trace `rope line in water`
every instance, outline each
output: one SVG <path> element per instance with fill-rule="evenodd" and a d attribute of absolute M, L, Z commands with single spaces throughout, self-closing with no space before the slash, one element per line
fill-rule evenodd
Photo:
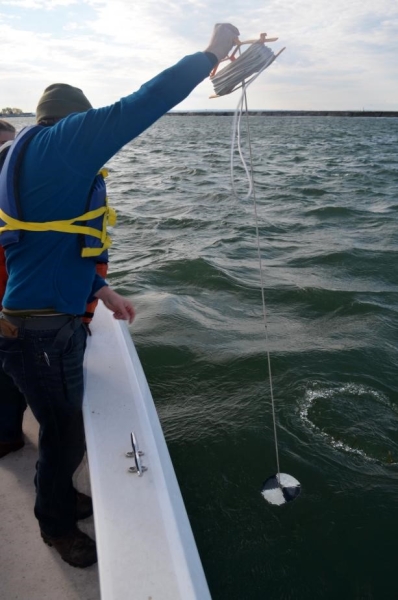
<path fill-rule="evenodd" d="M 254 177 L 252 145 L 251 141 L 247 95 L 247 89 L 267 67 L 269 67 L 285 48 L 281 50 L 275 55 L 261 40 L 254 43 L 234 61 L 211 79 L 216 93 L 219 96 L 230 93 L 238 88 L 242 88 L 242 93 L 235 111 L 233 121 L 230 166 L 232 190 L 235 197 L 239 200 L 234 178 L 234 156 L 236 147 L 247 178 L 249 189 L 243 200 L 253 198 L 256 238 L 259 268 L 262 303 L 263 321 L 265 333 L 265 348 L 267 360 L 272 415 L 276 465 L 277 471 L 276 475 L 268 478 L 263 484 L 262 495 L 269 503 L 280 505 L 295 499 L 299 495 L 301 487 L 299 482 L 289 475 L 280 472 L 280 467 L 275 404 L 268 334 L 268 322 L 265 298 L 264 271 L 262 262 L 259 229 L 259 222 Z M 241 140 L 241 124 L 243 112 L 246 118 L 248 150 L 249 156 L 247 165 L 242 149 Z M 247 77 L 252 77 L 247 81 Z"/>
<path fill-rule="evenodd" d="M 239 199 L 234 182 L 234 153 L 235 139 L 237 142 L 237 146 L 240 158 L 248 179 L 249 185 L 249 190 L 244 200 L 253 197 L 253 204 L 255 220 L 256 241 L 259 265 L 260 282 L 262 302 L 263 322 L 265 333 L 265 346 L 267 359 L 270 393 L 275 451 L 278 484 L 280 485 L 280 467 L 276 419 L 275 401 L 274 396 L 270 353 L 269 348 L 267 312 L 265 298 L 264 272 L 261 254 L 261 248 L 259 230 L 259 223 L 255 185 L 254 178 L 253 159 L 250 130 L 247 96 L 247 88 L 270 63 L 270 62 L 248 83 L 242 82 L 242 93 L 235 112 L 234 118 L 231 151 L 231 179 L 233 191 L 236 198 Z M 245 112 L 249 155 L 249 168 L 242 152 L 240 128 L 243 111 Z"/>

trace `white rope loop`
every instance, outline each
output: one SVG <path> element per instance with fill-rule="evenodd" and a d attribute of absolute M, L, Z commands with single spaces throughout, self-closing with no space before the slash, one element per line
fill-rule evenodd
<path fill-rule="evenodd" d="M 220 76 L 225 71 L 230 68 L 234 69 L 240 59 L 250 51 L 255 46 L 255 58 L 259 56 L 259 50 L 261 53 L 261 67 L 257 59 L 253 64 L 250 60 L 250 54 L 246 60 L 244 66 L 248 69 L 246 73 L 258 73 L 246 82 L 244 77 L 242 81 L 242 69 L 243 63 L 238 64 L 239 81 L 240 85 L 236 86 L 233 91 L 242 87 L 242 93 L 236 109 L 234 115 L 231 149 L 231 155 L 230 166 L 232 190 L 236 198 L 239 199 L 236 189 L 234 178 L 234 158 L 235 142 L 237 145 L 237 149 L 240 157 L 241 163 L 245 171 L 249 187 L 249 189 L 243 200 L 249 199 L 253 193 L 253 178 L 246 163 L 241 146 L 241 120 L 245 103 L 247 119 L 248 115 L 246 90 L 257 78 L 265 69 L 269 67 L 284 49 L 283 49 L 275 55 L 270 48 L 266 47 L 260 41 L 253 44 L 233 62 L 220 72 Z M 248 127 L 248 137 L 250 141 L 249 125 Z M 249 151 L 251 152 L 251 147 L 249 142 Z M 251 162 L 251 172 L 252 170 L 252 160 Z M 238 79 L 238 75 L 234 78 Z M 223 92 L 224 94 L 230 92 Z"/>

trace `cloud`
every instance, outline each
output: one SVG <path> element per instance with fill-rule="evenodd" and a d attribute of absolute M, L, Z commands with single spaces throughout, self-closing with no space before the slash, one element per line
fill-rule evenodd
<path fill-rule="evenodd" d="M 250 5 L 234 0 L 228 2 L 192 0 L 171 1 L 156 0 L 3 0 L 0 11 L 0 52 L 8 58 L 1 68 L 2 86 L 1 103 L 32 111 L 44 87 L 55 81 L 64 81 L 83 88 L 95 106 L 108 104 L 138 88 L 142 83 L 186 54 L 203 49 L 207 45 L 214 22 L 232 22 L 241 30 L 241 39 L 254 37 L 263 31 L 280 38 L 272 47 L 276 50 L 286 45 L 286 51 L 250 88 L 249 101 L 252 108 L 331 109 L 353 109 L 365 106 L 377 109 L 398 109 L 398 68 L 397 64 L 398 8 L 389 0 L 351 0 L 350 4 L 343 0 L 292 0 L 287 3 L 280 0 L 252 0 Z M 228 108 L 234 108 L 238 100 L 237 94 L 210 102 L 207 97 L 212 93 L 211 82 L 206 81 L 183 103 L 182 108 Z"/>

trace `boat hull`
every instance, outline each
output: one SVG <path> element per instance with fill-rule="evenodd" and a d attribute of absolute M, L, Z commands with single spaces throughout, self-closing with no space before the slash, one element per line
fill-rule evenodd
<path fill-rule="evenodd" d="M 85 387 L 84 416 L 98 555 L 101 596 L 102 600 L 118 600 L 132 597 L 136 600 L 207 600 L 211 597 L 174 470 L 148 384 L 128 329 L 125 323 L 114 319 L 111 313 L 100 302 L 91 326 L 93 336 L 89 337 L 85 361 Z M 136 461 L 125 454 L 132 451 L 131 438 L 132 431 L 144 455 L 140 459 L 147 470 L 141 476 L 130 471 Z"/>

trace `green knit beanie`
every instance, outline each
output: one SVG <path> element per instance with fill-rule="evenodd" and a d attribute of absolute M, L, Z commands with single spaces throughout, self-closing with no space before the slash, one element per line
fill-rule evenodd
<path fill-rule="evenodd" d="M 88 111 L 92 106 L 84 94 L 81 89 L 65 84 L 57 83 L 49 86 L 45 89 L 43 94 L 38 103 L 36 111 L 36 121 L 39 122 L 44 119 L 53 118 L 57 119 L 65 117 L 72 113 Z"/>

